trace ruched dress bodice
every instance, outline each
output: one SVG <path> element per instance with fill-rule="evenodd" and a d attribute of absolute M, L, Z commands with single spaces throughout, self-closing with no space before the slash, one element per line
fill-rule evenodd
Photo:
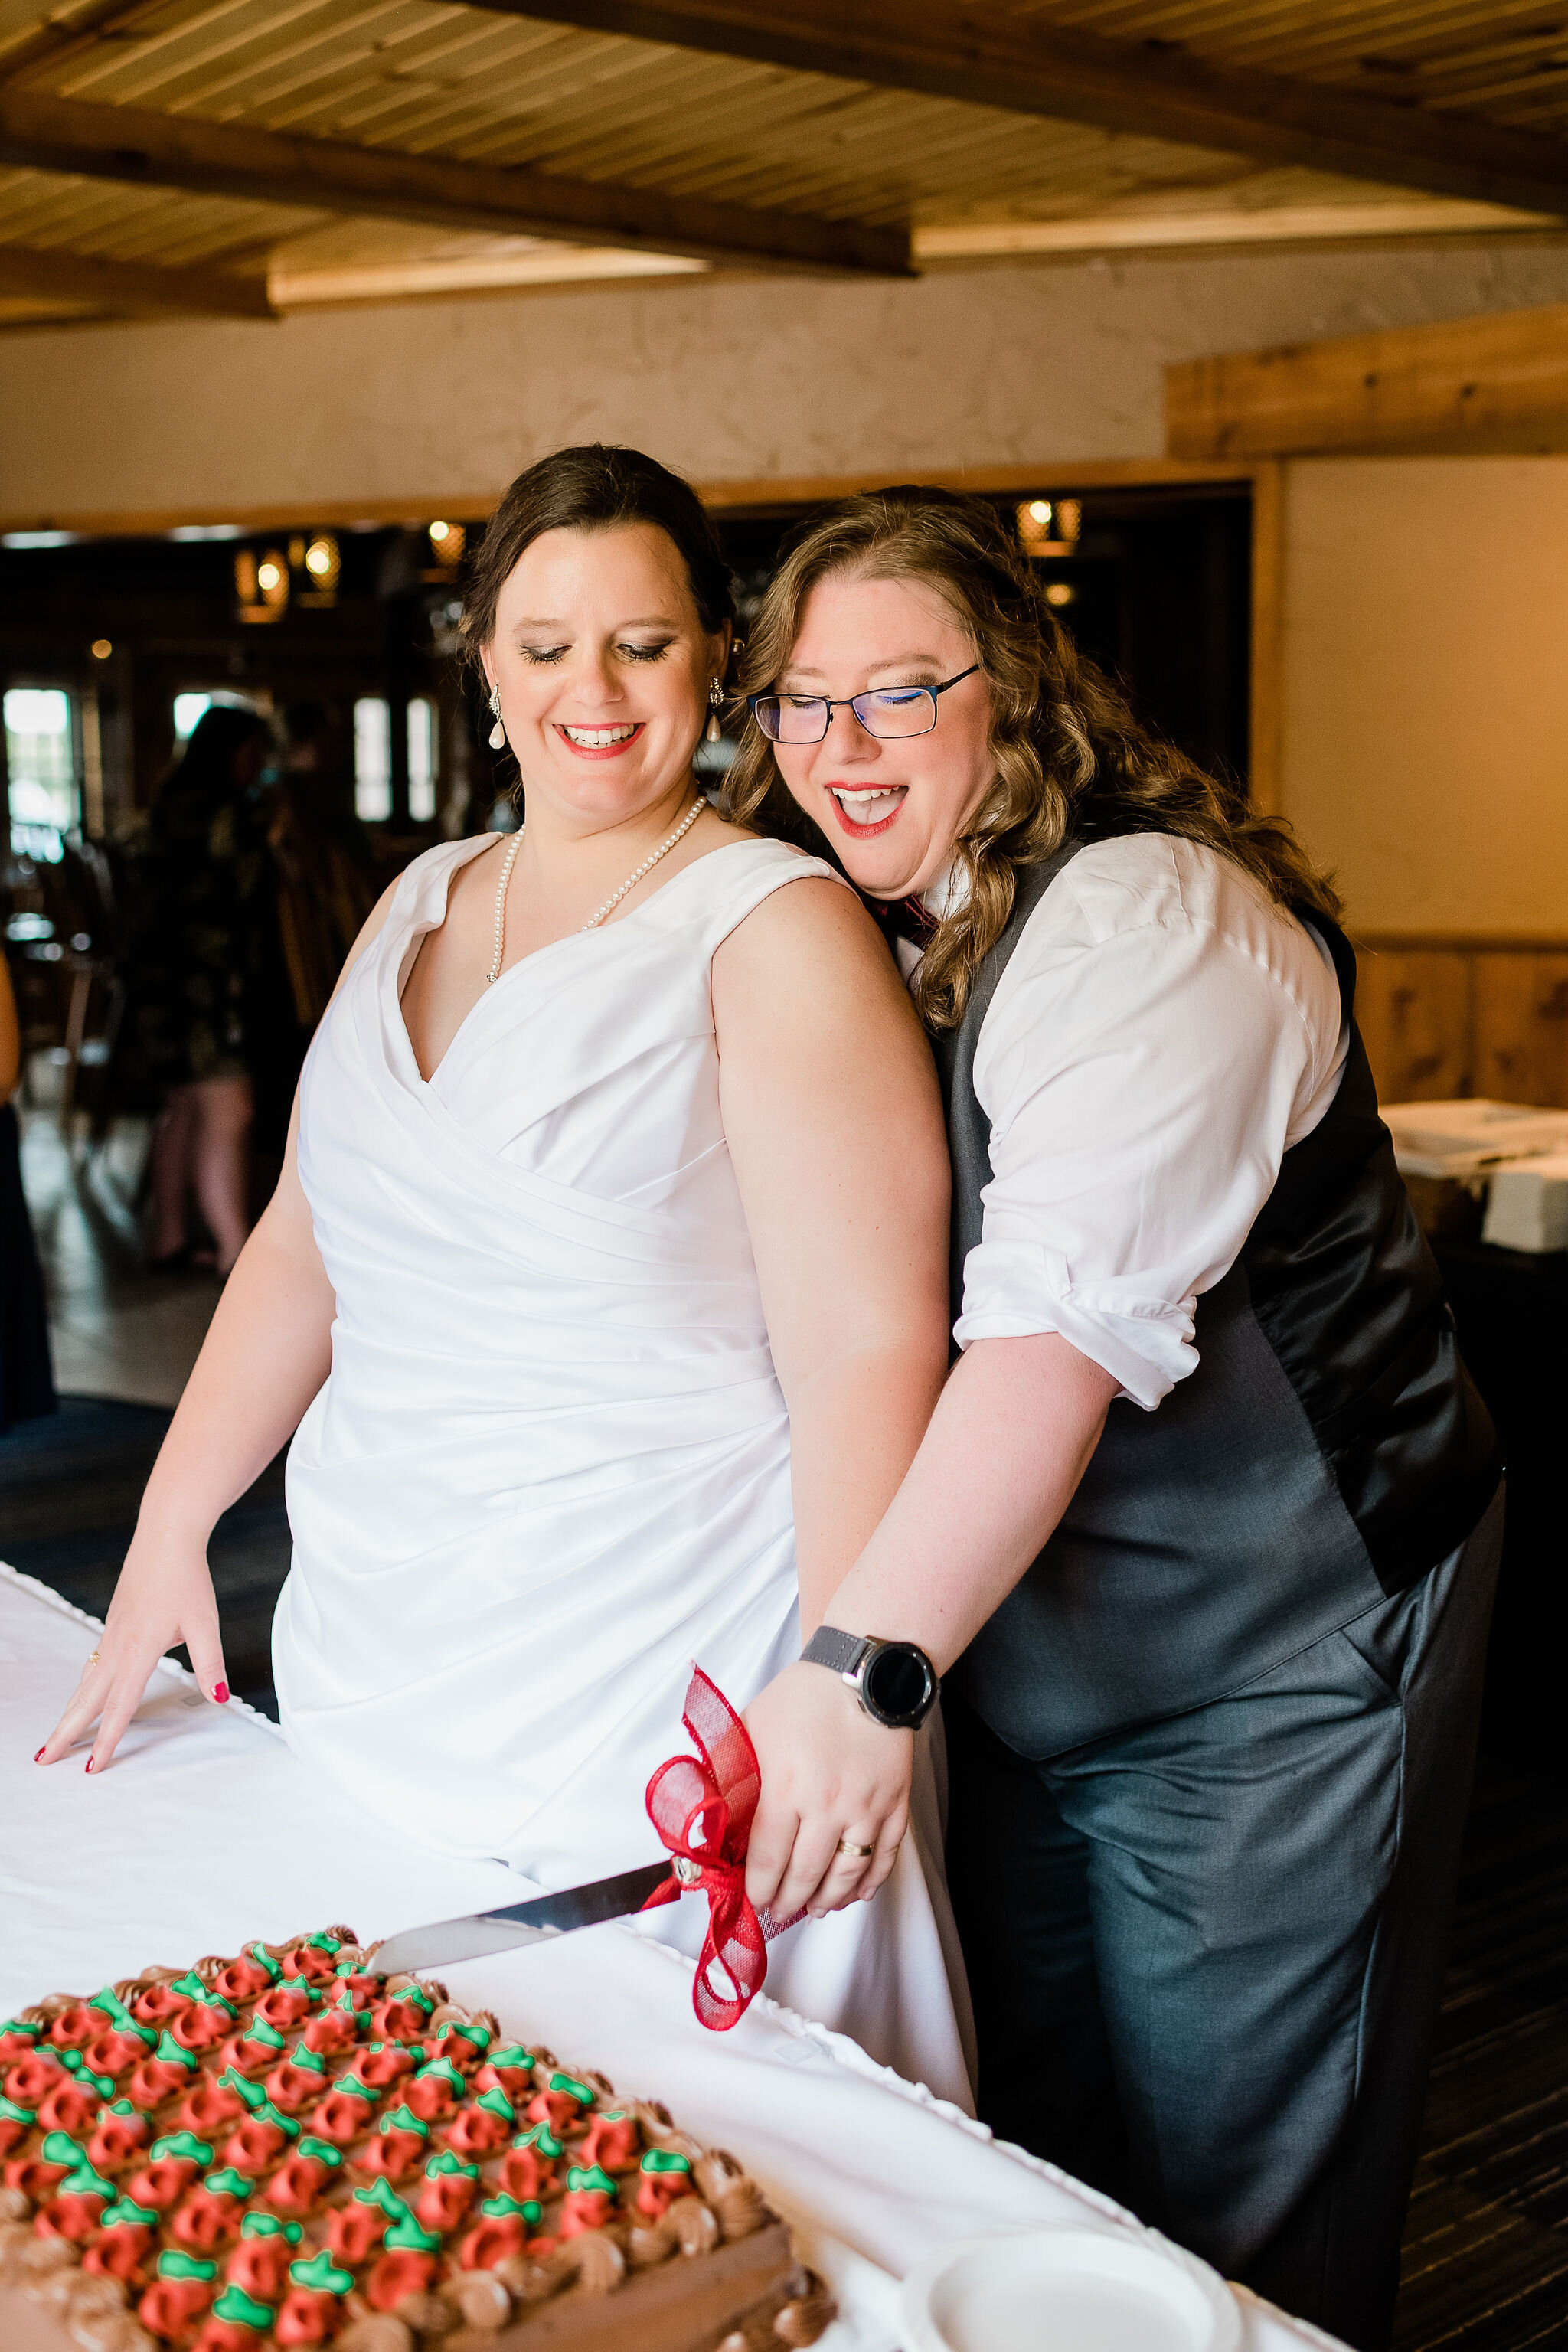
<path fill-rule="evenodd" d="M 680 1703 L 694 1659 L 742 1707 L 799 1648 L 787 1412 L 773 1369 L 743 1209 L 721 1126 L 710 967 L 717 947 L 773 889 L 832 869 L 777 842 L 738 842 L 695 860 L 616 920 L 520 960 L 475 1004 L 428 1081 L 420 1076 L 399 1002 L 422 937 L 443 921 L 451 875 L 492 845 L 483 839 L 437 847 L 415 862 L 317 1033 L 301 1082 L 299 1168 L 337 1307 L 330 1376 L 296 1433 L 287 1476 L 295 1558 L 274 1626 L 275 1671 L 284 1728 L 295 1749 L 383 1817 L 445 1850 L 500 1859 L 548 1886 L 631 1867 L 654 1851 L 642 1793 L 653 1767 L 682 1746 Z M 943 1966 L 950 1922 L 909 1846 L 878 1902 L 792 1931 L 773 1950 L 769 1988 L 960 2098 L 964 2074 Z"/>

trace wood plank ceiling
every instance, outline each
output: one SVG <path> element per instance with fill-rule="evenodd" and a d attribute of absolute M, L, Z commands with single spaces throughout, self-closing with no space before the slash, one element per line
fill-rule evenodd
<path fill-rule="evenodd" d="M 186 310 L 254 316 L 316 304 L 721 268 L 889 273 L 1017 254 L 1377 236 L 1568 233 L 1568 19 L 1548 22 L 1534 0 L 0 0 L 0 325 Z"/>

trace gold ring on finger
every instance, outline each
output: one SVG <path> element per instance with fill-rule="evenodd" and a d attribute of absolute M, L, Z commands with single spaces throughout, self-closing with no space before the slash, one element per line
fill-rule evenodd
<path fill-rule="evenodd" d="M 100 1653 L 99 1649 L 95 1648 L 89 1656 L 83 1672 L 100 1664 Z"/>
<path fill-rule="evenodd" d="M 857 1843 L 845 1839 L 840 1839 L 837 1843 L 837 1851 L 857 1858 L 867 1859 L 873 1855 L 875 1849 L 873 1845 Z"/>

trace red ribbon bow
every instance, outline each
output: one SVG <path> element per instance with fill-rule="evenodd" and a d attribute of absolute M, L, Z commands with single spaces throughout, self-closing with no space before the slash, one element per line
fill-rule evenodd
<path fill-rule="evenodd" d="M 693 2005 L 700 2022 L 713 2031 L 733 2028 L 766 1979 L 766 1942 L 795 1922 L 758 1914 L 746 1896 L 744 1869 L 749 1835 L 761 1788 L 760 1766 L 745 1727 L 714 1683 L 695 1666 L 683 1709 L 683 1722 L 700 1755 L 673 1757 L 657 1769 L 647 1788 L 647 1808 L 653 1824 L 675 1860 L 672 1874 L 649 1896 L 642 1908 L 658 1907 L 699 1886 L 710 1899 L 710 1925 L 693 1985 Z"/>

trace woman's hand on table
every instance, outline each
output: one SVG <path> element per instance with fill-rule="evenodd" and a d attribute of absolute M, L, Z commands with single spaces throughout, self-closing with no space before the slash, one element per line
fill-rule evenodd
<path fill-rule="evenodd" d="M 204 1541 L 195 1536 L 154 1535 L 139 1528 L 126 1557 L 98 1645 L 96 1663 L 89 1663 L 66 1710 L 34 1760 L 51 1764 L 68 1754 L 97 1718 L 98 1727 L 86 1769 L 96 1772 L 108 1764 L 142 1700 L 154 1667 L 168 1650 L 184 1641 L 204 1696 L 222 1705 L 228 1697 L 216 1603 Z"/>
<path fill-rule="evenodd" d="M 746 1893 L 753 1906 L 786 1919 L 805 1909 L 816 1916 L 874 1895 L 890 1873 L 908 1824 L 914 1735 L 873 1723 L 845 1683 L 817 1666 L 796 1661 L 765 1687 L 744 1714 L 761 1769 L 762 1790 L 750 1834 Z M 869 1847 L 868 1856 L 841 1848 Z"/>

